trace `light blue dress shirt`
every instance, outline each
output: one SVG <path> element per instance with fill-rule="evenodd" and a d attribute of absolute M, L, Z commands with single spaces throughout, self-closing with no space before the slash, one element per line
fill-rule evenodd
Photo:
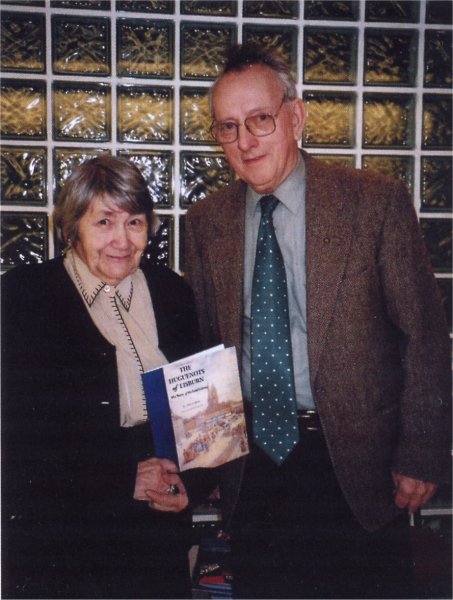
<path fill-rule="evenodd" d="M 301 155 L 296 167 L 283 183 L 273 193 L 280 201 L 273 214 L 273 221 L 277 239 L 284 259 L 288 289 L 288 296 L 297 406 L 301 409 L 311 409 L 315 408 L 309 377 L 307 338 L 305 244 L 305 193 L 306 187 L 305 166 Z M 252 284 L 257 238 L 261 214 L 259 201 L 262 195 L 258 194 L 248 186 L 246 194 L 244 267 L 244 301 L 242 375 L 243 394 L 246 399 L 251 399 L 250 321 Z"/>

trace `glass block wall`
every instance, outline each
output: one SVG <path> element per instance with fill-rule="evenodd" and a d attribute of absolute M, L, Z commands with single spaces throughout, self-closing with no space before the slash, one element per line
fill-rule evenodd
<path fill-rule="evenodd" d="M 220 149 L 209 137 L 208 88 L 222 69 L 225 49 L 232 43 L 252 40 L 279 48 L 290 61 L 309 114 L 301 146 L 322 159 L 355 167 L 377 170 L 403 180 L 411 191 L 449 316 L 452 292 L 451 218 L 452 214 L 452 4 L 448 1 L 372 0 L 29 0 L 1 2 L 1 88 L 1 270 L 50 258 L 61 252 L 52 233 L 51 214 L 56 194 L 73 168 L 87 157 L 103 152 L 127 156 L 143 171 L 162 222 L 155 259 L 183 272 L 184 214 L 190 205 L 231 180 L 233 176 Z"/>

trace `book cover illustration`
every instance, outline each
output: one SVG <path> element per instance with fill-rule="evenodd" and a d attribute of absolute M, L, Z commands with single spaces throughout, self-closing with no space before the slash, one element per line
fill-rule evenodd
<path fill-rule="evenodd" d="M 235 348 L 216 347 L 181 360 L 165 365 L 159 369 L 146 372 L 143 376 L 148 412 L 150 418 L 157 457 L 169 458 L 177 462 L 181 471 L 203 467 L 215 467 L 245 455 L 249 451 L 247 438 L 243 403 Z"/>

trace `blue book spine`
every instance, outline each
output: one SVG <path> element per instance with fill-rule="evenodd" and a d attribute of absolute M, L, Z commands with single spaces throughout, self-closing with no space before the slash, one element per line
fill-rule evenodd
<path fill-rule="evenodd" d="M 167 458 L 178 464 L 178 459 L 176 449 L 176 445 L 168 398 L 162 369 L 158 369 L 147 372 L 142 375 L 149 419 L 150 421 L 156 456 L 159 458 Z"/>

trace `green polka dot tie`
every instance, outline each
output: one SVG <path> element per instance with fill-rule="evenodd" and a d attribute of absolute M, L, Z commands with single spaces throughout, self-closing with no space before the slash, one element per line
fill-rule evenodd
<path fill-rule="evenodd" d="M 275 196 L 271 195 L 260 198 L 262 215 L 259 228 L 252 288 L 251 317 L 251 359 L 253 422 L 253 430 L 255 442 L 277 464 L 281 464 L 299 441 L 297 418 L 288 307 L 286 275 L 283 259 L 276 237 L 272 219 L 272 214 L 279 201 Z"/>

